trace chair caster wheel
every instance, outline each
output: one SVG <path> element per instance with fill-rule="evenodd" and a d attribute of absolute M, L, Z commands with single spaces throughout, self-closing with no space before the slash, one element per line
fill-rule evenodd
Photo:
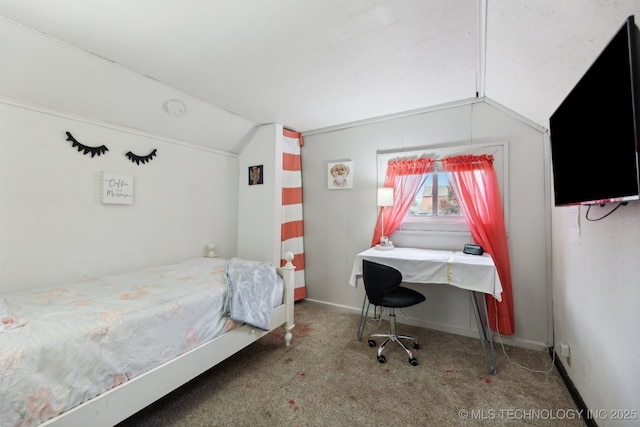
<path fill-rule="evenodd" d="M 420 344 L 416 341 L 413 342 L 413 347 L 414 349 L 418 349 L 420 348 Z"/>
<path fill-rule="evenodd" d="M 416 358 L 411 358 L 410 360 L 409 358 L 409 363 L 413 366 L 417 366 L 418 364 L 418 362 Z"/>
<path fill-rule="evenodd" d="M 368 344 L 370 347 L 374 347 L 376 346 L 376 342 L 375 341 L 370 339 L 369 341 L 368 339 Z"/>
<path fill-rule="evenodd" d="M 386 363 L 386 357 L 383 355 L 379 355 L 377 359 L 380 364 L 382 364 Z"/>

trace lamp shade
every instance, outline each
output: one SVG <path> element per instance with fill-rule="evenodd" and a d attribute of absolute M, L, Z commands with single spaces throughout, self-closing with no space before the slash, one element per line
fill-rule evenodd
<path fill-rule="evenodd" d="M 377 206 L 393 206 L 394 202 L 393 198 L 394 196 L 393 192 L 393 188 L 383 187 L 385 188 L 378 188 L 377 201 Z"/>

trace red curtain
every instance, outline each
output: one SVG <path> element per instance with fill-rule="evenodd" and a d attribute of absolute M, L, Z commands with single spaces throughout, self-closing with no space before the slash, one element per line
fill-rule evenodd
<path fill-rule="evenodd" d="M 504 218 L 496 176 L 493 167 L 493 156 L 487 155 L 463 155 L 442 159 L 443 168 L 451 177 L 450 182 L 465 219 L 470 229 L 474 243 L 481 245 L 488 254 L 494 259 L 503 289 L 502 296 L 502 301 L 497 301 L 490 295 L 486 295 L 490 324 L 493 330 L 497 330 L 504 335 L 510 335 L 514 333 L 514 322 L 511 273 Z"/>
<path fill-rule="evenodd" d="M 384 187 L 389 187 L 394 189 L 394 205 L 385 208 L 381 207 L 379 211 L 378 218 L 375 228 L 371 246 L 378 244 L 382 235 L 382 219 L 384 214 L 384 231 L 387 236 L 391 235 L 400 225 L 410 207 L 417 192 L 424 181 L 425 175 L 432 170 L 434 163 L 434 159 L 424 158 L 409 160 L 396 160 L 388 163 L 387 170 L 385 178 Z"/>

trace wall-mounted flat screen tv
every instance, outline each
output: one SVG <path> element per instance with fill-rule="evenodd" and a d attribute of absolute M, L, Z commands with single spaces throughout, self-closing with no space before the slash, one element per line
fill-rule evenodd
<path fill-rule="evenodd" d="M 599 204 L 640 200 L 640 180 L 638 160 L 638 140 L 640 132 L 640 32 L 631 15 L 550 118 L 550 138 L 555 206 L 562 206 L 582 204 Z"/>

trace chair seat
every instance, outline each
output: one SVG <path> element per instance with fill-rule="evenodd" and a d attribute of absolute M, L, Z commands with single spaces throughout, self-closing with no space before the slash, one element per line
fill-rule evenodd
<path fill-rule="evenodd" d="M 399 286 L 379 298 L 375 301 L 370 301 L 375 305 L 393 308 L 402 308 L 411 306 L 425 301 L 425 296 L 414 290 L 401 286 Z"/>

